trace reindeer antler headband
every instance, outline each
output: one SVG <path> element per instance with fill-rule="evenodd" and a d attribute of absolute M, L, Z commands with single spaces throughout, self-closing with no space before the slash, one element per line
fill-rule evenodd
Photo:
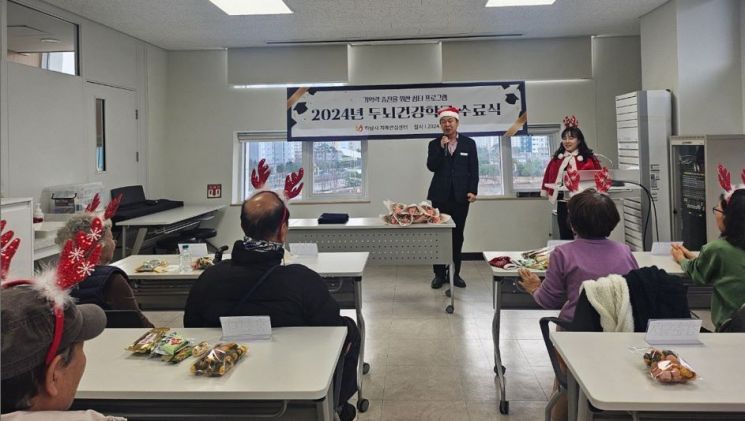
<path fill-rule="evenodd" d="M 745 189 L 745 167 L 742 171 L 740 175 L 743 182 L 744 183 L 737 186 L 733 186 L 731 182 L 731 175 L 727 168 L 720 163 L 718 166 L 718 180 L 720 185 L 724 191 L 724 197 L 727 202 L 729 202 L 734 192 L 740 189 Z"/>
<path fill-rule="evenodd" d="M 304 185 L 301 181 L 304 175 L 304 170 L 302 167 L 296 172 L 292 172 L 285 177 L 285 183 L 282 197 L 286 200 L 292 199 L 300 194 Z M 265 159 L 261 159 L 258 164 L 256 169 L 253 169 L 251 173 L 251 183 L 255 190 L 263 190 L 266 182 L 271 174 L 271 170 Z"/>
<path fill-rule="evenodd" d="M 114 215 L 122 198 L 121 193 L 117 198 L 113 199 L 106 208 L 103 217 L 94 217 L 91 223 L 90 232 L 78 231 L 73 238 L 65 242 L 56 268 L 50 268 L 44 271 L 34 279 L 6 281 L 10 263 L 20 243 L 19 237 L 10 241 L 14 234 L 12 230 L 4 233 L 0 237 L 0 241 L 2 249 L 0 253 L 0 273 L 2 282 L 0 286 L 4 289 L 20 285 L 29 285 L 37 291 L 51 303 L 55 319 L 53 339 L 45 359 L 45 364 L 49 365 L 56 355 L 60 345 L 64 328 L 64 310 L 66 303 L 70 301 L 69 290 L 94 272 L 95 266 L 99 261 L 102 247 L 99 241 L 104 233 L 104 221 Z M 85 211 L 93 213 L 101 202 L 97 193 Z M 4 230 L 6 223 L 0 220 L 0 231 Z"/>

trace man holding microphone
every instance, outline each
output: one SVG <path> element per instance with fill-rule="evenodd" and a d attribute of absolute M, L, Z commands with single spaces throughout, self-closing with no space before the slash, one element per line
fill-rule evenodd
<path fill-rule="evenodd" d="M 430 141 L 428 147 L 427 168 L 434 173 L 432 178 L 427 197 L 440 212 L 451 215 L 456 226 L 452 233 L 452 245 L 454 269 L 454 286 L 462 288 L 466 287 L 466 282 L 459 276 L 461 265 L 461 251 L 464 238 L 464 227 L 470 204 L 476 200 L 478 190 L 479 174 L 477 151 L 475 141 L 468 137 L 458 134 L 457 130 L 459 126 L 459 108 L 449 106 L 438 110 L 437 115 L 443 136 Z M 433 265 L 435 276 L 431 283 L 432 289 L 439 289 L 446 281 L 446 265 Z"/>

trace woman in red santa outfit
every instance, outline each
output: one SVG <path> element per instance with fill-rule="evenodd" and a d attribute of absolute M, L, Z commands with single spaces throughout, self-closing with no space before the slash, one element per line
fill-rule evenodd
<path fill-rule="evenodd" d="M 573 239 L 573 234 L 567 220 L 567 206 L 562 193 L 558 190 L 563 184 L 565 171 L 569 168 L 573 168 L 577 170 L 601 170 L 600 163 L 586 143 L 583 133 L 579 128 L 576 116 L 566 116 L 563 121 L 565 127 L 561 134 L 562 141 L 559 147 L 548 164 L 545 171 L 541 189 L 541 196 L 547 196 L 552 203 L 557 203 L 557 215 L 561 239 Z"/>

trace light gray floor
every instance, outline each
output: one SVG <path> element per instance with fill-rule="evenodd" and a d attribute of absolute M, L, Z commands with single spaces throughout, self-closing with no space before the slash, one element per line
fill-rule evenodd
<path fill-rule="evenodd" d="M 493 312 L 491 276 L 488 265 L 482 261 L 464 262 L 461 275 L 468 283 L 467 288 L 456 290 L 456 312 L 449 316 L 444 310 L 449 301 L 443 289 L 433 290 L 429 287 L 432 276 L 431 266 L 398 267 L 368 266 L 363 277 L 363 312 L 367 326 L 367 339 L 365 360 L 371 364 L 371 369 L 364 379 L 365 397 L 370 400 L 370 410 L 359 415 L 358 420 L 392 421 L 401 420 L 532 420 L 540 420 L 552 388 L 553 374 L 538 325 L 538 318 L 555 315 L 557 311 L 519 310 L 502 311 L 501 336 L 501 351 L 507 371 L 507 397 L 510 402 L 510 416 L 500 415 L 498 408 L 499 398 L 493 371 L 491 325 Z M 158 326 L 182 327 L 182 312 L 147 312 L 148 318 Z M 354 317 L 354 311 L 344 311 L 345 315 Z"/>

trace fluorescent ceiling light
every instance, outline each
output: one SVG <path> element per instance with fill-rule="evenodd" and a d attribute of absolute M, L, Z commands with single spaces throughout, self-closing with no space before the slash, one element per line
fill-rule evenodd
<path fill-rule="evenodd" d="M 332 87 L 345 86 L 348 84 L 344 82 L 324 82 L 320 83 L 315 82 L 311 83 L 289 83 L 267 84 L 234 85 L 231 86 L 235 89 L 253 89 L 276 88 L 281 88 L 304 87 Z"/>
<path fill-rule="evenodd" d="M 282 0 L 209 0 L 215 5 L 229 15 L 261 15 L 284 14 L 291 14 L 293 13 Z"/>
<path fill-rule="evenodd" d="M 552 5 L 556 0 L 488 0 L 485 7 L 504 7 L 527 6 L 533 6 Z"/>

